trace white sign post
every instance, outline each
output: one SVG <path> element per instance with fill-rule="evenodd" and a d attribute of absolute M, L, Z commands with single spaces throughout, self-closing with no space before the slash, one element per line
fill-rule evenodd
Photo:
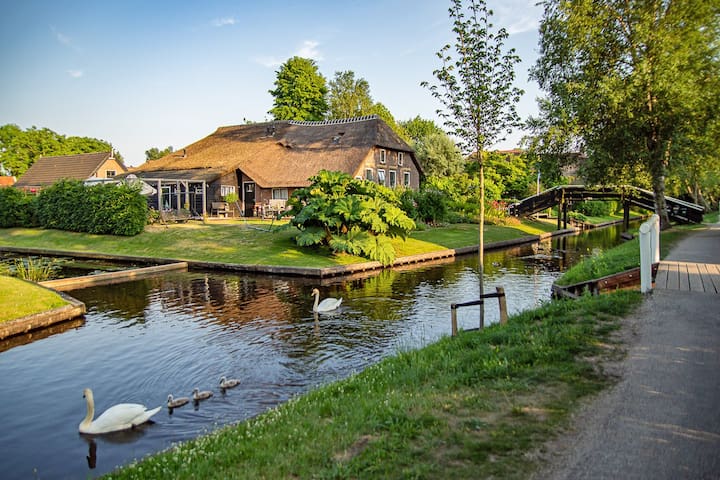
<path fill-rule="evenodd" d="M 641 225 L 639 230 L 640 256 L 641 292 L 646 293 L 652 290 L 652 265 L 659 262 L 659 215 L 653 214 L 649 219 Z"/>

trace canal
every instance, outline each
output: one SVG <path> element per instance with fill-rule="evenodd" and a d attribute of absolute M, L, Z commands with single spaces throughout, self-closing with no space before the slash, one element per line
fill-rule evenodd
<path fill-rule="evenodd" d="M 0 436 L 0 462 L 4 478 L 93 478 L 127 463 L 231 423 L 242 422 L 318 385 L 341 379 L 399 351 L 420 347 L 450 333 L 450 303 L 477 299 L 477 256 L 466 256 L 455 261 L 404 270 L 389 270 L 364 278 L 336 279 L 319 285 L 310 279 L 194 271 L 115 285 L 82 289 L 68 292 L 88 305 L 85 321 L 72 323 L 51 331 L 0 343 L 0 402 L 4 407 L 4 423 Z M 613 227 L 485 254 L 485 291 L 504 286 L 510 315 L 548 301 L 552 282 L 567 268 L 584 256 L 619 243 L 619 229 Z M 194 387 L 215 392 L 213 397 L 196 407 L 191 403 L 170 413 L 165 407 L 149 423 L 135 430 L 95 437 L 79 435 L 78 426 L 87 411 L 82 389 L 93 388 L 97 415 L 115 403 L 142 403 L 149 407 L 164 405 L 169 394 L 189 397 Z M 318 286 L 322 296 L 343 297 L 340 311 L 313 316 L 311 291 Z M 477 328 L 479 313 L 476 306 L 459 311 L 460 328 Z M 222 394 L 218 386 L 221 375 L 241 379 L 241 385 Z M 497 322 L 498 306 L 492 301 L 486 305 L 486 322 Z"/>

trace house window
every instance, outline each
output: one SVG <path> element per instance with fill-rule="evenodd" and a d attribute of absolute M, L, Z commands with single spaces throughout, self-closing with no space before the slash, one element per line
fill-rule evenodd
<path fill-rule="evenodd" d="M 396 187 L 397 183 L 397 172 L 394 170 L 390 170 L 389 173 L 389 187 L 392 188 Z"/>
<path fill-rule="evenodd" d="M 368 167 L 365 171 L 365 179 L 371 181 L 373 181 L 373 170 L 369 168 Z"/>
<path fill-rule="evenodd" d="M 225 197 L 229 194 L 233 194 L 237 191 L 235 186 L 227 185 L 221 185 L 221 197 Z"/>
<path fill-rule="evenodd" d="M 386 162 L 386 150 L 382 149 L 380 151 L 380 162 L 381 164 L 385 164 Z"/>
<path fill-rule="evenodd" d="M 111 178 L 115 176 L 116 175 L 116 171 L 114 170 L 107 170 L 105 173 L 105 178 Z"/>
<path fill-rule="evenodd" d="M 397 157 L 397 162 L 398 166 L 403 166 L 404 160 L 404 153 L 402 152 L 398 152 Z"/>
<path fill-rule="evenodd" d="M 284 188 L 280 189 L 273 189 L 272 192 L 272 199 L 279 200 L 287 200 L 288 198 L 288 189 Z"/>
<path fill-rule="evenodd" d="M 384 185 L 385 183 L 385 170 L 381 169 L 378 169 L 377 173 L 378 179 L 378 183 Z"/>
<path fill-rule="evenodd" d="M 403 172 L 403 185 L 407 187 L 411 186 L 410 185 L 410 172 Z"/>

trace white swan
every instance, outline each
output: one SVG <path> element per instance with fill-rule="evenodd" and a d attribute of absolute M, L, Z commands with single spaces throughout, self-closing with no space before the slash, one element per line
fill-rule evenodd
<path fill-rule="evenodd" d="M 196 402 L 207 399 L 213 396 L 213 392 L 211 391 L 198 391 L 200 390 L 196 387 L 193 391 L 193 401 Z"/>
<path fill-rule="evenodd" d="M 335 298 L 327 298 L 322 300 L 322 302 L 319 302 L 320 291 L 316 288 L 312 290 L 312 294 L 315 298 L 313 308 L 313 312 L 328 312 L 336 309 L 340 306 L 342 302 L 342 298 L 337 299 Z"/>
<path fill-rule="evenodd" d="M 184 397 L 174 398 L 172 394 L 168 395 L 167 403 L 167 407 L 171 409 L 177 408 L 189 403 L 190 399 L 188 397 Z"/>
<path fill-rule="evenodd" d="M 240 384 L 240 380 L 231 378 L 232 379 L 228 379 L 224 376 L 223 375 L 220 379 L 220 383 L 219 385 L 221 389 L 228 389 L 233 388 Z"/>
<path fill-rule="evenodd" d="M 98 434 L 130 429 L 147 421 L 161 409 L 161 406 L 148 411 L 144 405 L 126 403 L 114 405 L 101 414 L 97 419 L 93 420 L 94 414 L 94 398 L 91 388 L 84 388 L 84 395 L 87 405 L 87 413 L 85 418 L 79 425 L 79 432 L 89 434 Z"/>

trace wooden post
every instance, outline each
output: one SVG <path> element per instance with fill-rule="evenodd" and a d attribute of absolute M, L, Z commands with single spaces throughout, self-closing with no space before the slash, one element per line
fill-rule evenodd
<path fill-rule="evenodd" d="M 626 200 L 623 205 L 623 231 L 627 232 L 629 229 L 630 207 L 630 203 Z"/>
<path fill-rule="evenodd" d="M 498 295 L 500 323 L 503 324 L 507 323 L 507 309 L 505 292 L 503 287 L 495 287 Z"/>
<path fill-rule="evenodd" d="M 457 336 L 457 308 L 456 304 L 451 304 L 451 336 Z"/>

